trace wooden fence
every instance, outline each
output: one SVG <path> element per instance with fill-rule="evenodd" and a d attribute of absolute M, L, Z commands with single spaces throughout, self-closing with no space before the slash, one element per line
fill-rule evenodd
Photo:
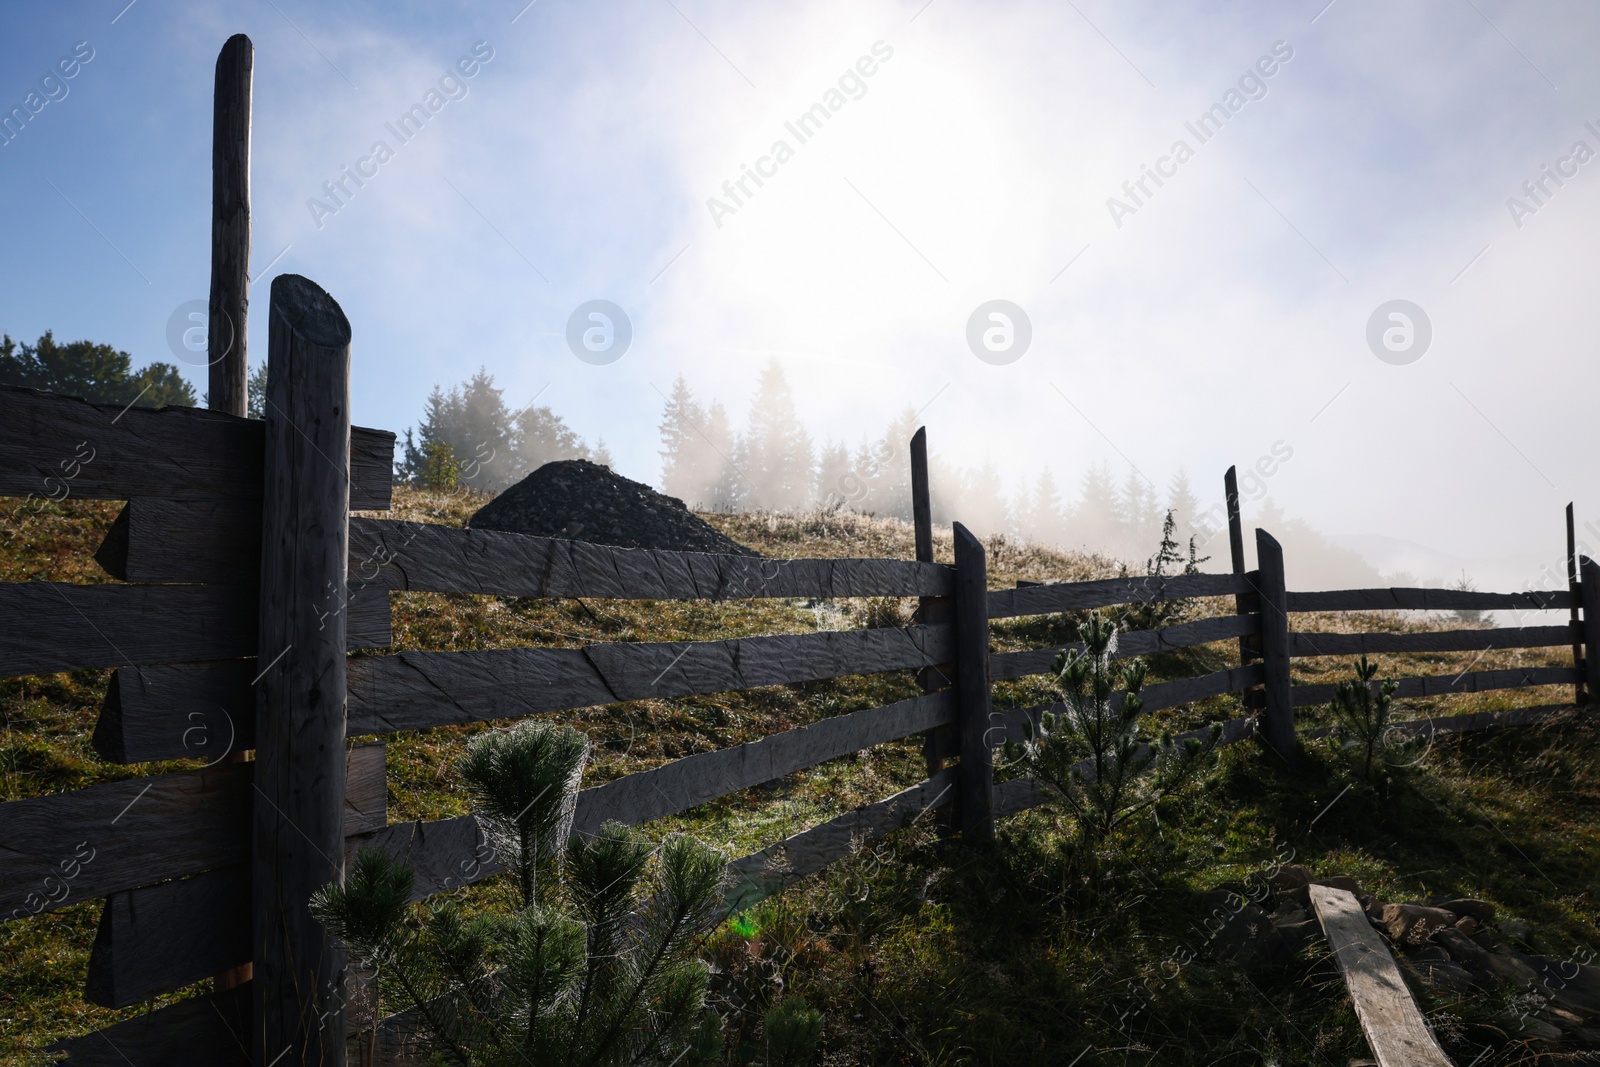
<path fill-rule="evenodd" d="M 611 818 L 636 826 L 876 745 L 922 735 L 927 779 L 730 863 L 726 908 L 734 912 L 849 854 L 858 840 L 887 832 L 932 809 L 952 807 L 951 824 L 979 848 L 992 839 L 995 820 L 1042 802 L 1029 780 L 994 781 L 991 753 L 1043 707 L 991 712 L 993 683 L 1046 673 L 1062 648 L 990 653 L 990 621 L 1190 597 L 1235 597 L 1236 614 L 1120 636 L 1117 655 L 1138 656 L 1218 642 L 1238 642 L 1240 667 L 1145 688 L 1152 710 L 1236 692 L 1257 712 L 1226 723 L 1227 742 L 1258 736 L 1285 756 L 1295 747 L 1294 707 L 1326 701 L 1329 687 L 1291 684 L 1293 657 L 1560 646 L 1585 650 L 1572 667 L 1490 670 L 1402 681 L 1402 696 L 1582 682 L 1600 676 L 1600 569 L 1585 558 L 1580 579 L 1556 594 L 1500 594 L 1417 589 L 1287 592 L 1277 541 L 1257 531 L 1259 569 L 1246 573 L 1232 471 L 1228 476 L 1233 573 L 989 588 L 983 544 L 957 522 L 954 565 L 934 562 L 924 434 L 911 443 L 917 560 L 760 558 L 604 547 L 579 542 L 349 516 L 390 506 L 393 433 L 349 426 L 350 325 L 333 299 L 308 280 L 285 274 L 271 286 L 266 420 L 220 411 L 121 409 L 20 389 L 0 388 L 0 495 L 127 501 L 95 557 L 115 584 L 0 584 L 0 677 L 113 667 L 92 745 L 112 763 L 203 757 L 207 767 L 0 804 L 0 921 L 14 921 L 87 899 L 104 899 L 84 996 L 120 1008 L 215 977 L 215 989 L 55 1047 L 73 1064 L 332 1065 L 345 1059 L 341 958 L 305 909 L 312 890 L 340 876 L 357 846 L 381 847 L 415 867 L 417 901 L 490 877 L 504 869 L 473 817 L 388 824 L 382 743 L 349 747 L 344 738 L 513 718 L 646 698 L 666 698 L 891 671 L 919 671 L 923 695 L 659 766 L 581 791 L 574 828 L 586 834 Z M 688 642 L 640 642 L 476 652 L 390 653 L 390 590 L 544 597 L 684 599 L 920 597 L 919 621 L 906 627 Z M 1291 612 L 1392 609 L 1570 609 L 1582 605 L 1581 620 L 1562 625 L 1404 634 L 1327 634 L 1290 631 Z M 1444 732 L 1530 718 L 1519 713 L 1435 722 Z M 235 342 L 228 382 L 242 381 L 243 335 Z"/>

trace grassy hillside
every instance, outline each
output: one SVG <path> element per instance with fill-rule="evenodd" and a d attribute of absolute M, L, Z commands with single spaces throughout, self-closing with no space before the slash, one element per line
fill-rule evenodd
<path fill-rule="evenodd" d="M 1158 836 L 1126 840 L 1097 884 L 1085 883 L 1063 818 L 1044 809 L 1007 821 L 994 856 L 975 856 L 942 839 L 930 818 L 724 926 L 709 945 L 738 1063 L 759 1055 L 750 1019 L 783 993 L 801 993 L 827 1013 L 826 1063 L 902 1063 L 1088 1063 L 1343 1063 L 1363 1045 L 1320 941 L 1280 964 L 1254 971 L 1208 961 L 1203 892 L 1268 868 L 1287 852 L 1320 872 L 1354 874 L 1386 900 L 1426 900 L 1435 893 L 1484 897 L 1529 924 L 1528 947 L 1565 958 L 1600 942 L 1600 915 L 1590 890 L 1600 869 L 1600 764 L 1595 727 L 1580 721 L 1440 744 L 1379 788 L 1353 784 L 1327 753 L 1289 774 L 1248 744 L 1227 752 L 1193 804 L 1162 808 Z M 393 598 L 395 649 L 484 649 L 613 641 L 704 639 L 880 625 L 908 618 L 913 600 L 660 603 L 409 594 Z M 919 692 L 908 671 L 686 699 L 630 702 L 562 714 L 595 742 L 587 784 Z M 21 1064 L 50 1036 L 84 1032 L 137 1013 L 87 1007 L 79 997 L 100 904 L 86 902 L 0 928 L 0 1064 Z M 103 763 L 88 745 L 108 671 L 0 681 L 0 801 L 191 766 L 184 763 L 119 767 Z M 916 739 L 836 761 L 649 826 L 650 833 L 683 828 L 740 855 L 924 777 Z M 90 556 L 118 508 L 112 503 L 70 502 L 7 521 L 0 580 L 105 581 Z M 727 536 L 772 556 L 913 556 L 909 525 L 836 513 L 828 516 L 706 515 Z M 390 820 L 443 817 L 468 810 L 452 765 L 476 727 L 430 730 L 388 738 Z M 995 539 L 988 543 L 992 585 L 1111 576 L 1116 563 Z M 1570 653 L 1554 650 L 1380 657 L 1385 677 L 1570 662 Z M 1419 985 L 1442 1031 L 1474 1045 L 1508 1008 L 1500 993 L 1441 993 Z M 1568 701 L 1571 691 L 1550 688 L 1406 702 L 1405 716 Z M 460 525 L 483 498 L 399 490 L 393 517 Z M 1400 630 L 1461 625 L 1414 615 L 1295 616 L 1304 630 Z M 996 651 L 1069 641 L 1072 619 L 997 622 Z M 1238 662 L 1235 646 L 1225 643 L 1160 658 L 1154 679 L 1200 674 Z M 1236 698 L 1223 697 L 1159 713 L 1161 725 L 1182 728 L 1239 714 Z M 997 686 L 998 710 L 1048 698 L 1040 679 Z M 1295 661 L 1296 681 L 1331 681 L 1349 675 L 1340 661 Z M 1199 601 L 1199 616 L 1232 613 L 1231 601 Z M 1171 971 L 1175 951 L 1198 944 L 1197 961 Z M 1516 1063 L 1516 1040 L 1479 1062 Z M 472 891 L 481 900 L 503 892 L 493 883 Z M 948 531 L 936 549 L 950 559 Z"/>

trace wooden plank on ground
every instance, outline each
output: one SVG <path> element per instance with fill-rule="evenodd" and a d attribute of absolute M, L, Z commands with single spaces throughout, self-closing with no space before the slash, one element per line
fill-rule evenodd
<path fill-rule="evenodd" d="M 84 669 L 226 659 L 256 654 L 257 589 L 247 586 L 169 585 L 153 586 L 26 582 L 0 584 L 0 616 L 9 622 L 0 637 L 0 678 Z M 348 597 L 347 643 L 350 648 L 387 648 L 391 639 L 387 590 L 366 590 Z M 329 600 L 326 611 L 340 611 L 337 601 Z"/>
<path fill-rule="evenodd" d="M 1381 588 L 1287 593 L 1289 612 L 1338 611 L 1434 610 L 1439 611 L 1512 609 L 1531 610 L 1548 610 L 1569 608 L 1575 599 L 1569 590 L 1532 591 L 1517 593 L 1504 593 L 1424 588 Z"/>
<path fill-rule="evenodd" d="M 1395 679 L 1397 686 L 1395 696 L 1401 698 L 1417 698 L 1542 685 L 1570 685 L 1578 679 L 1578 671 L 1569 667 L 1528 667 L 1463 673 L 1455 675 L 1424 676 Z M 1331 702 L 1335 688 L 1333 684 L 1294 686 L 1291 691 L 1293 703 L 1297 707 Z M 1370 683 L 1375 694 L 1383 680 Z"/>
<path fill-rule="evenodd" d="M 9 386 L 0 386 L 0 496 L 123 500 L 140 496 L 193 498 L 215 496 L 260 500 L 263 481 L 264 422 L 196 408 L 168 407 L 160 409 L 94 404 L 80 399 Z M 394 433 L 357 427 L 351 430 L 350 508 L 381 511 L 390 507 Z"/>
<path fill-rule="evenodd" d="M 97 785 L 78 790 L 0 804 L 0 921 L 22 918 L 72 903 L 244 861 L 249 851 L 253 762 L 223 764 L 201 770 Z M 346 815 L 354 828 L 376 829 L 386 817 L 382 744 L 353 747 L 347 755 Z"/>
<path fill-rule="evenodd" d="M 1230 574 L 1200 574 L 1162 577 L 1147 576 L 1109 579 L 1082 582 L 1036 585 L 1013 589 L 991 590 L 988 595 L 990 619 L 1083 610 L 1122 604 L 1195 597 L 1233 595 L 1246 591 L 1247 587 L 1243 576 Z"/>
<path fill-rule="evenodd" d="M 1210 618 L 1150 631 L 1119 632 L 1113 658 L 1119 659 L 1156 654 L 1255 633 L 1259 625 L 1257 615 Z M 1081 642 L 1051 648 L 994 654 L 990 662 L 991 678 L 995 681 L 1013 679 L 1051 671 L 1058 656 L 1068 651 L 1083 649 Z"/>
<path fill-rule="evenodd" d="M 1310 887 L 1311 902 L 1338 964 L 1370 1048 L 1381 1067 L 1452 1067 L 1411 995 L 1384 938 L 1372 926 L 1355 896 L 1346 890 L 1314 885 Z"/>
<path fill-rule="evenodd" d="M 1476 651 L 1569 645 L 1574 631 L 1569 623 L 1559 625 L 1455 630 L 1409 633 L 1381 633 L 1353 634 L 1293 632 L 1289 635 L 1291 655 L 1297 657 L 1386 653 Z"/>
<path fill-rule="evenodd" d="M 715 599 L 947 595 L 954 574 L 949 566 L 892 559 L 781 559 L 617 547 L 498 531 L 358 517 L 350 522 L 349 585 L 399 590 L 515 596 L 638 599 Z M 130 501 L 117 531 L 97 557 L 112 576 L 136 582 L 222 582 L 259 566 L 260 510 L 253 502 L 140 498 Z"/>
<path fill-rule="evenodd" d="M 611 820 L 638 825 L 783 776 L 817 764 L 955 721 L 955 694 L 949 690 L 874 708 L 840 715 L 731 748 L 697 754 L 586 789 L 579 794 L 572 832 L 586 834 L 596 832 L 603 822 Z"/>

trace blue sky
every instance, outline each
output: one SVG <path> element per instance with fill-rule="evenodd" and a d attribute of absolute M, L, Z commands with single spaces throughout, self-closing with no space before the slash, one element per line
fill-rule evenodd
<path fill-rule="evenodd" d="M 1275 3 L 667 2 L 312 3 L 286 0 L 116 2 L 13 6 L 0 15 L 0 109 L 11 110 L 81 41 L 95 54 L 0 154 L 7 254 L 0 261 L 0 330 L 29 340 L 48 328 L 170 361 L 166 325 L 175 307 L 207 293 L 211 82 L 216 49 L 235 31 L 255 41 L 253 356 L 264 354 L 267 277 L 292 270 L 323 283 L 353 320 L 356 421 L 399 430 L 414 422 L 429 388 L 487 366 L 516 407 L 538 394 L 589 440 L 604 436 L 623 474 L 654 482 L 660 395 L 678 373 L 740 416 L 762 365 L 780 359 L 813 432 L 855 441 L 907 406 L 923 408 L 933 447 L 957 464 L 994 458 L 1014 488 L 1048 466 L 1065 482 L 1100 459 L 1163 484 L 1181 465 L 1214 497 L 1223 467 L 1250 464 L 1283 441 L 1294 454 L 1267 482 L 1273 500 L 1326 531 L 1410 540 L 1458 557 L 1504 588 L 1560 547 L 1560 508 L 1570 498 L 1597 525 L 1593 263 L 1600 226 L 1600 160 L 1586 163 L 1519 221 L 1506 204 L 1581 141 L 1600 152 L 1600 76 L 1592 64 L 1600 13 L 1582 2 L 1518 5 L 1495 0 Z M 568 315 L 593 298 L 617 302 L 633 320 L 632 348 L 606 367 L 578 361 L 563 339 Z M 1020 304 L 1033 324 L 1030 350 L 1008 366 L 980 362 L 965 341 L 968 316 L 991 298 Z M 1420 305 L 1433 326 L 1428 352 L 1409 366 L 1380 362 L 1366 341 L 1368 318 L 1394 298 Z M 403 146 L 386 130 L 481 41 L 494 56 Z M 880 43 L 892 53 L 806 144 L 785 131 Z M 317 219 L 307 203 L 383 138 L 395 153 L 335 214 Z M 1186 129 L 1275 52 L 1293 52 L 1205 144 Z M 733 214 L 715 218 L 706 203 L 783 139 L 794 152 Z M 1107 206 L 1182 139 L 1194 152 L 1129 215 Z"/>

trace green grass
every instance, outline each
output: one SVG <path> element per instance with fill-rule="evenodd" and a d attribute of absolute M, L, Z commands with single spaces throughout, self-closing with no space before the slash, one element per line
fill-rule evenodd
<path fill-rule="evenodd" d="M 725 926 L 708 945 L 737 1063 L 756 1055 L 754 1018 L 782 992 L 801 993 L 826 1011 L 826 1063 L 913 1064 L 1089 1063 L 1344 1063 L 1364 1046 L 1328 959 L 1312 950 L 1282 966 L 1249 973 L 1207 962 L 1198 893 L 1268 867 L 1283 848 L 1321 872 L 1354 874 L 1386 900 L 1422 899 L 1439 892 L 1484 896 L 1532 924 L 1533 947 L 1568 957 L 1579 944 L 1600 945 L 1600 921 L 1591 892 L 1600 863 L 1600 810 L 1593 726 L 1569 724 L 1437 743 L 1422 763 L 1378 789 L 1350 784 L 1323 752 L 1291 775 L 1249 743 L 1231 748 L 1190 804 L 1163 806 L 1160 836 L 1124 838 L 1094 890 L 1071 853 L 1071 825 L 1047 809 L 1006 820 L 993 855 L 976 855 L 943 837 L 931 816 Z M 914 601 L 624 602 L 395 594 L 396 649 L 474 649 L 810 632 L 908 616 Z M 595 742 L 587 785 L 919 692 L 909 671 L 674 700 L 637 701 L 560 714 Z M 0 927 L 0 1065 L 31 1063 L 29 1050 L 139 1013 L 86 1006 L 80 994 L 100 904 L 90 901 Z M 185 763 L 120 767 L 103 763 L 88 745 L 108 671 L 0 681 L 0 799 L 15 799 L 190 766 Z M 915 738 L 847 757 L 650 825 L 650 834 L 681 828 L 741 855 L 923 778 L 919 742 Z M 773 556 L 912 556 L 909 526 L 855 515 L 709 515 L 727 535 Z M 70 501 L 15 522 L 9 547 L 0 547 L 0 580 L 105 581 L 90 557 L 118 507 Z M 453 763 L 479 726 L 422 731 L 387 737 L 390 820 L 445 817 L 468 810 Z M 1078 580 L 1114 575 L 1113 562 L 994 539 L 989 544 L 992 586 L 1009 587 L 1019 578 Z M 1569 662 L 1561 649 L 1379 657 L 1384 677 Z M 1571 692 L 1551 688 L 1401 702 L 1405 716 L 1560 702 Z M 460 524 L 482 498 L 399 491 L 393 517 Z M 1037 647 L 1073 639 L 1072 618 L 997 621 L 994 649 Z M 1153 679 L 1200 675 L 1238 662 L 1231 641 L 1159 658 Z M 1448 626 L 1407 616 L 1296 616 L 1297 629 L 1347 631 Z M 1420 987 L 1431 1011 L 1477 1026 L 1503 1007 L 1491 994 L 1448 1000 Z M 1157 713 L 1157 726 L 1179 729 L 1239 714 L 1237 699 L 1225 697 Z M 997 709 L 1049 699 L 1041 678 L 997 685 Z M 1339 660 L 1296 660 L 1296 682 L 1331 681 L 1349 673 Z M 1231 600 L 1198 601 L 1197 615 L 1230 614 Z M 493 883 L 468 892 L 479 903 L 505 896 Z M 1175 969 L 1174 954 L 1188 947 L 1198 958 Z M 937 539 L 940 559 L 952 554 L 948 533 Z"/>

